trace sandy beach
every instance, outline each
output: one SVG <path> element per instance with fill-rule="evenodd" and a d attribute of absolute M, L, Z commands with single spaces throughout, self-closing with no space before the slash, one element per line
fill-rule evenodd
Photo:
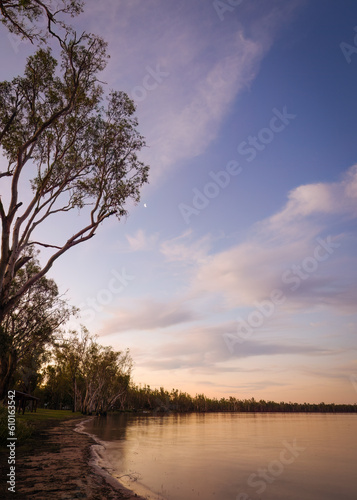
<path fill-rule="evenodd" d="M 3 480 L 0 493 L 2 498 L 8 499 L 13 498 L 44 500 L 56 499 L 67 500 L 82 499 L 105 500 L 110 499 L 143 500 L 143 498 L 126 489 L 104 469 L 96 464 L 94 450 L 98 446 L 92 437 L 74 430 L 82 420 L 69 420 L 43 429 L 36 437 L 36 445 L 29 450 L 21 447 L 17 448 L 16 471 L 16 494 L 5 490 Z M 2 477 L 6 477 L 7 464 L 2 464 Z"/>

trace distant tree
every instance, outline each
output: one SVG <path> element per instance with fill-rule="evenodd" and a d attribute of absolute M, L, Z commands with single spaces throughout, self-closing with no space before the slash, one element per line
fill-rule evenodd
<path fill-rule="evenodd" d="M 41 371 L 43 364 L 47 362 L 49 358 L 49 351 L 45 347 L 42 351 L 39 350 L 32 354 L 30 353 L 21 358 L 17 365 L 11 384 L 11 388 L 15 389 L 28 394 L 36 395 L 34 393 L 39 385 L 40 385 L 43 377 Z"/>
<path fill-rule="evenodd" d="M 197 394 L 193 397 L 186 393 L 173 389 L 170 393 L 162 387 L 159 389 L 152 389 L 146 385 L 144 387 L 131 384 L 129 390 L 127 405 L 128 409 L 151 411 L 155 413 L 158 411 L 197 412 L 352 412 L 357 413 L 357 404 L 351 405 L 340 405 L 320 403 L 320 404 L 305 404 L 268 401 L 261 400 L 258 402 L 253 398 L 241 400 L 233 396 L 219 399 L 206 397 L 204 394 Z"/>
<path fill-rule="evenodd" d="M 74 412 L 80 408 L 82 399 L 82 390 L 84 386 L 81 368 L 85 350 L 90 337 L 89 333 L 85 327 L 82 327 L 81 338 L 76 331 L 70 331 L 56 342 L 53 350 L 49 353 L 49 357 L 40 374 L 42 383 L 41 393 L 47 403 L 56 408 L 63 405 L 71 405 Z"/>
<path fill-rule="evenodd" d="M 110 347 L 104 347 L 93 341 L 86 351 L 82 367 L 82 373 L 85 383 L 85 394 L 83 400 L 81 411 L 86 414 L 94 412 L 104 413 L 113 408 L 116 402 L 125 396 L 127 390 L 129 385 L 132 367 L 132 360 L 128 350 L 124 352 L 115 351 Z"/>
<path fill-rule="evenodd" d="M 85 353 L 90 337 L 88 330 L 84 327 L 82 327 L 80 339 L 76 331 L 69 332 L 65 339 L 62 339 L 61 344 L 57 344 L 56 349 L 56 363 L 61 366 L 69 381 L 68 387 L 72 387 L 68 391 L 72 398 L 72 408 L 73 412 L 76 412 L 82 399 L 79 381 L 84 378 L 81 374 L 81 367 Z"/>
<path fill-rule="evenodd" d="M 105 347 L 97 343 L 94 337 L 90 336 L 89 332 L 84 327 L 80 337 L 76 332 L 72 332 L 55 347 L 52 363 L 45 368 L 45 377 L 44 394 L 51 394 L 49 403 L 54 401 L 56 405 L 70 395 L 74 411 L 79 410 L 83 413 L 87 414 L 95 412 L 104 413 L 116 406 L 123 407 L 130 383 L 132 367 L 132 359 L 128 350 L 124 351 L 115 351 L 110 347 Z"/>

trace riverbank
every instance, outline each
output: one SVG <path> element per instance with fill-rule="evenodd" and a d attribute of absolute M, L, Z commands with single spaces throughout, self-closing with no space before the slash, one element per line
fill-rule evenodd
<path fill-rule="evenodd" d="M 76 427 L 84 418 L 59 422 L 48 422 L 37 429 L 29 442 L 16 448 L 16 494 L 7 491 L 3 480 L 0 493 L 1 498 L 8 499 L 19 498 L 29 500 L 72 500 L 76 499 L 109 500 L 121 499 L 132 500 L 141 500 L 138 496 L 128 490 L 112 477 L 102 468 L 97 465 L 93 451 L 97 444 L 95 440 L 87 434 L 76 432 Z M 1 473 L 4 480 L 8 471 L 5 453 L 2 453 L 2 462 Z"/>

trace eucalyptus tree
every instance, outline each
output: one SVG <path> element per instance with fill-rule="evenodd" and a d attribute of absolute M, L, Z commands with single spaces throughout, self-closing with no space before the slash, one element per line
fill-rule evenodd
<path fill-rule="evenodd" d="M 4 331 L 4 323 L 13 310 L 18 307 L 22 297 L 43 278 L 57 260 L 71 248 L 92 238 L 101 224 L 110 217 L 122 218 L 127 215 L 127 200 L 139 202 L 141 186 L 148 181 L 148 167 L 138 159 L 138 153 L 146 143 L 137 130 L 138 123 L 135 114 L 135 105 L 124 92 L 115 90 L 106 93 L 98 75 L 105 67 L 107 60 L 106 43 L 99 37 L 84 33 L 79 36 L 72 30 L 66 29 L 64 37 L 51 31 L 60 48 L 59 61 L 54 57 L 51 47 L 43 46 L 28 58 L 23 75 L 0 83 L 0 163 L 5 165 L 0 172 L 0 211 L 1 231 L 0 280 L 0 325 Z M 48 3 L 36 1 L 9 2 L 1 1 L 0 8 L 6 23 L 17 22 L 15 17 L 9 18 L 10 6 L 25 8 L 36 5 L 41 8 Z M 41 264 L 35 273 L 27 274 L 25 280 L 16 280 L 18 273 L 41 248 L 46 255 L 40 259 Z M 8 349 L 9 343 L 4 341 L 0 354 L 0 374 L 5 373 L 11 362 Z M 68 12 L 75 13 L 78 2 L 66 1 Z M 71 215 L 80 211 L 82 216 L 74 219 Z M 50 231 L 55 225 L 62 229 L 58 232 Z M 37 16 L 35 9 L 30 16 Z"/>
<path fill-rule="evenodd" d="M 85 383 L 85 389 L 81 411 L 86 414 L 94 412 L 106 412 L 114 406 L 117 401 L 124 398 L 127 392 L 130 380 L 132 367 L 132 360 L 128 349 L 124 352 L 119 351 L 115 351 L 110 347 L 104 347 L 94 342 L 88 347 L 85 354 L 82 373 Z"/>
<path fill-rule="evenodd" d="M 67 393 L 72 399 L 72 408 L 75 413 L 80 406 L 83 398 L 82 394 L 84 385 L 84 378 L 82 374 L 83 361 L 88 344 L 92 341 L 88 330 L 83 325 L 81 328 L 81 337 L 75 330 L 68 332 L 66 336 L 61 338 L 59 342 L 56 343 L 53 356 L 56 365 L 50 365 L 50 369 L 51 373 L 60 373 L 61 378 L 67 381 L 65 385 L 67 389 Z"/>
<path fill-rule="evenodd" d="M 139 201 L 139 188 L 147 181 L 148 167 L 138 160 L 137 153 L 144 145 L 144 140 L 136 130 L 137 120 L 133 117 L 135 105 L 124 92 L 112 91 L 107 98 L 107 106 L 102 105 L 103 87 L 98 84 L 96 73 L 104 68 L 106 59 L 105 44 L 100 38 L 87 35 L 82 36 L 62 43 L 62 62 L 60 75 L 56 74 L 57 61 L 51 54 L 50 49 L 39 49 L 36 54 L 28 58 L 24 76 L 15 78 L 12 82 L 0 82 L 0 144 L 7 161 L 7 169 L 0 173 L 1 180 L 10 178 L 7 195 L 7 207 L 0 199 L 0 215 L 2 226 L 0 269 L 0 322 L 27 290 L 50 269 L 55 261 L 69 249 L 93 237 L 99 225 L 107 218 L 114 215 L 119 219 L 127 213 L 125 202 L 129 198 Z M 36 238 L 39 227 L 54 217 L 57 223 L 59 214 L 66 215 L 76 209 L 84 209 L 86 219 L 71 235 L 70 222 L 68 228 L 69 235 L 62 241 L 46 241 Z M 31 278 L 12 294 L 10 293 L 12 280 L 27 258 L 25 254 L 41 247 L 51 251 L 40 271 Z M 30 175 L 30 189 L 22 199 L 19 194 L 20 183 L 25 181 Z"/>
<path fill-rule="evenodd" d="M 99 345 L 95 337 L 91 336 L 86 329 L 82 328 L 81 338 L 76 332 L 70 332 L 54 349 L 52 362 L 44 370 L 46 382 L 44 386 L 44 394 L 50 394 L 54 401 L 58 402 L 58 392 L 53 387 L 61 388 L 60 395 L 63 399 L 69 395 L 72 399 L 74 412 L 79 410 L 86 414 L 94 412 L 106 412 L 117 404 L 123 407 L 130 383 L 133 362 L 129 350 L 121 351 L 114 351 L 112 347 Z"/>

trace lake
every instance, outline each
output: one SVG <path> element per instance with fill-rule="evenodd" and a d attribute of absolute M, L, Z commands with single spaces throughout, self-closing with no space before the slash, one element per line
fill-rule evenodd
<path fill-rule="evenodd" d="M 85 430 L 99 438 L 105 446 L 105 456 L 108 460 L 114 477 L 128 475 L 120 479 L 126 486 L 150 499 L 183 500 L 259 500 L 356 500 L 357 493 L 357 415 L 351 414 L 210 413 L 204 414 L 189 414 L 141 415 L 125 414 L 96 418 L 85 425 Z"/>

